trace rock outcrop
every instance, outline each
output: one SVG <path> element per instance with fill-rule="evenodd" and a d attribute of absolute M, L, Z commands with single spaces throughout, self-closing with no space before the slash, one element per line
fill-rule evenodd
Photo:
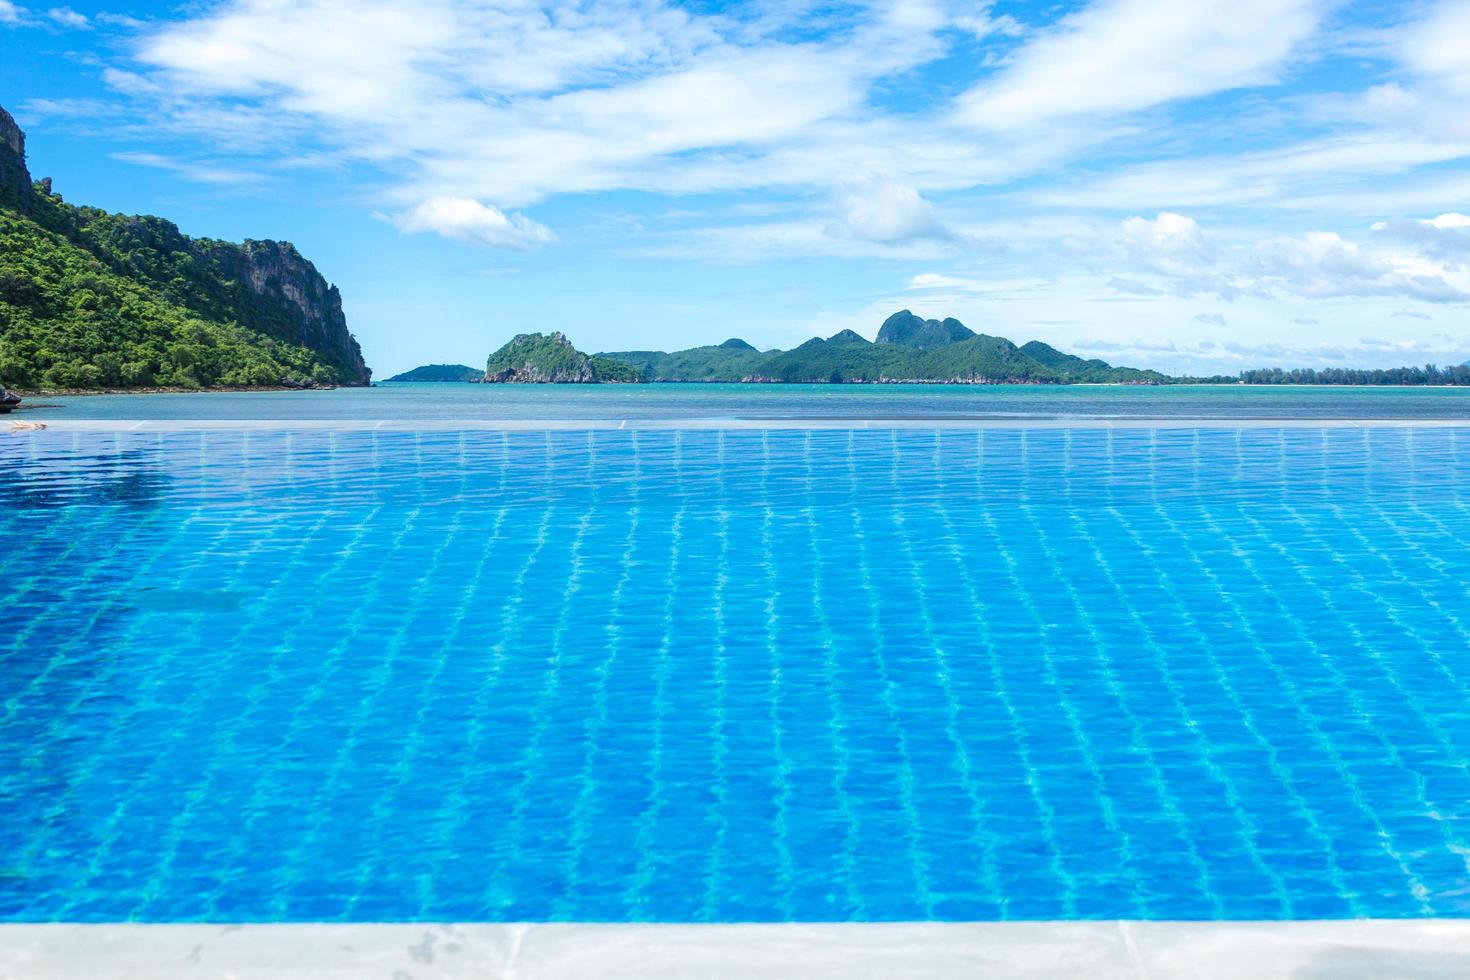
<path fill-rule="evenodd" d="M 576 349 L 561 331 L 548 334 L 519 334 L 489 357 L 483 379 L 484 383 L 571 383 L 640 382 L 644 379 L 635 367 L 608 358 L 586 354 Z"/>
<path fill-rule="evenodd" d="M 313 349 L 341 372 L 346 383 L 364 385 L 371 380 L 371 370 L 366 365 L 359 345 L 348 329 L 338 288 L 326 281 L 313 264 L 288 242 L 246 240 L 243 244 L 211 243 L 209 250 L 219 271 L 229 280 L 241 283 L 249 297 L 246 308 L 259 310 L 261 329 L 277 338 Z"/>
<path fill-rule="evenodd" d="M 32 181 L 26 163 L 25 136 L 11 115 L 0 106 L 0 203 L 24 207 L 33 194 Z"/>

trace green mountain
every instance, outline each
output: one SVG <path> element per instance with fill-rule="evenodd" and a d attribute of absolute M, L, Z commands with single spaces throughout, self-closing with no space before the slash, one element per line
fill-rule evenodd
<path fill-rule="evenodd" d="M 705 346 L 670 353 L 655 351 L 632 351 L 604 353 L 600 356 L 632 365 L 645 377 L 651 380 L 710 381 L 738 381 L 746 378 L 767 356 L 741 339 L 730 339 L 719 345 Z"/>
<path fill-rule="evenodd" d="M 484 371 L 466 365 L 434 364 L 418 367 L 386 379 L 389 382 L 480 382 L 483 378 Z"/>
<path fill-rule="evenodd" d="M 938 347 L 975 337 L 975 333 L 954 318 L 947 318 L 943 321 L 922 319 L 906 309 L 891 315 L 881 326 L 877 336 L 877 344 L 893 344 L 923 349 Z"/>
<path fill-rule="evenodd" d="M 1084 359 L 1077 356 L 1064 353 L 1040 341 L 1030 341 L 1019 348 L 1020 353 L 1053 370 L 1065 382 L 1079 383 L 1096 382 L 1127 383 L 1157 383 L 1169 380 L 1168 376 L 1155 371 L 1111 366 L 1101 359 Z"/>
<path fill-rule="evenodd" d="M 1063 353 L 1037 340 L 1019 348 L 1004 338 L 978 334 L 956 319 L 924 320 L 905 309 L 884 320 L 875 343 L 848 329 L 827 338 L 814 338 L 789 351 L 760 351 L 741 340 L 676 352 L 644 351 L 609 352 L 600 356 L 625 363 L 651 381 L 728 381 L 820 383 L 878 382 L 971 383 L 1164 383 L 1171 379 L 1156 372 L 1114 367 L 1101 360 L 1087 360 Z"/>
<path fill-rule="evenodd" d="M 372 376 L 344 319 L 339 292 L 289 242 L 249 241 L 240 244 L 190 237 L 161 217 L 121 215 L 69 204 L 52 191 L 50 179 L 33 183 L 25 163 L 25 137 L 8 112 L 0 107 L 0 384 L 23 388 L 348 384 L 367 384 Z"/>
<path fill-rule="evenodd" d="M 636 366 L 600 355 L 588 355 L 576 349 L 562 332 L 557 331 L 550 334 L 519 334 L 489 357 L 483 379 L 486 383 L 558 383 L 643 382 L 645 378 Z"/>
<path fill-rule="evenodd" d="M 842 331 L 828 339 L 814 338 L 787 352 L 774 352 L 752 371 L 748 380 L 782 382 L 821 382 L 876 381 L 883 379 L 885 366 L 895 352 L 872 343 L 851 331 Z"/>

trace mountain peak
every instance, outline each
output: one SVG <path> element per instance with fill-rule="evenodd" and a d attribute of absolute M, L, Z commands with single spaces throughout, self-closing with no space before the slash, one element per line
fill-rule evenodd
<path fill-rule="evenodd" d="M 943 321 L 922 319 L 906 309 L 894 314 L 885 320 L 877 336 L 877 343 L 902 345 L 919 349 L 928 349 L 971 338 L 977 335 L 955 318 L 947 318 Z"/>

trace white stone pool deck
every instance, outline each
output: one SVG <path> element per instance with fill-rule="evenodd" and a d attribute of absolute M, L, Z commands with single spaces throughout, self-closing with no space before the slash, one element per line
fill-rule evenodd
<path fill-rule="evenodd" d="M 669 925 L 503 924 L 0 925 L 0 979 L 9 980 L 129 980 L 167 978 L 197 980 L 604 980 L 817 978 L 823 980 L 936 980 L 940 978 L 1197 978 L 1203 980 L 1457 980 L 1470 976 L 1470 920 L 1351 920 L 1255 923 L 1087 922 Z"/>

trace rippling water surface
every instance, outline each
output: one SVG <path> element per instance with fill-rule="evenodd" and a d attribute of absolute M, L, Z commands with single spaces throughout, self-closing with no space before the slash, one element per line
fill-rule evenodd
<path fill-rule="evenodd" d="M 1242 430 L 374 432 L 36 433 L 0 440 L 0 548 L 8 577 L 0 601 L 0 918 L 12 920 L 785 920 L 1416 917 L 1470 914 L 1470 508 L 1470 429 L 1246 429 Z"/>
<path fill-rule="evenodd" d="M 24 418 L 225 419 L 483 420 L 512 419 L 903 418 L 1370 418 L 1375 419 L 1470 418 L 1470 388 L 1171 386 L 1046 386 L 665 384 L 647 385 L 506 385 L 393 383 L 370 388 L 293 392 L 142 394 L 31 399 L 32 404 L 48 406 L 24 413 Z"/>

